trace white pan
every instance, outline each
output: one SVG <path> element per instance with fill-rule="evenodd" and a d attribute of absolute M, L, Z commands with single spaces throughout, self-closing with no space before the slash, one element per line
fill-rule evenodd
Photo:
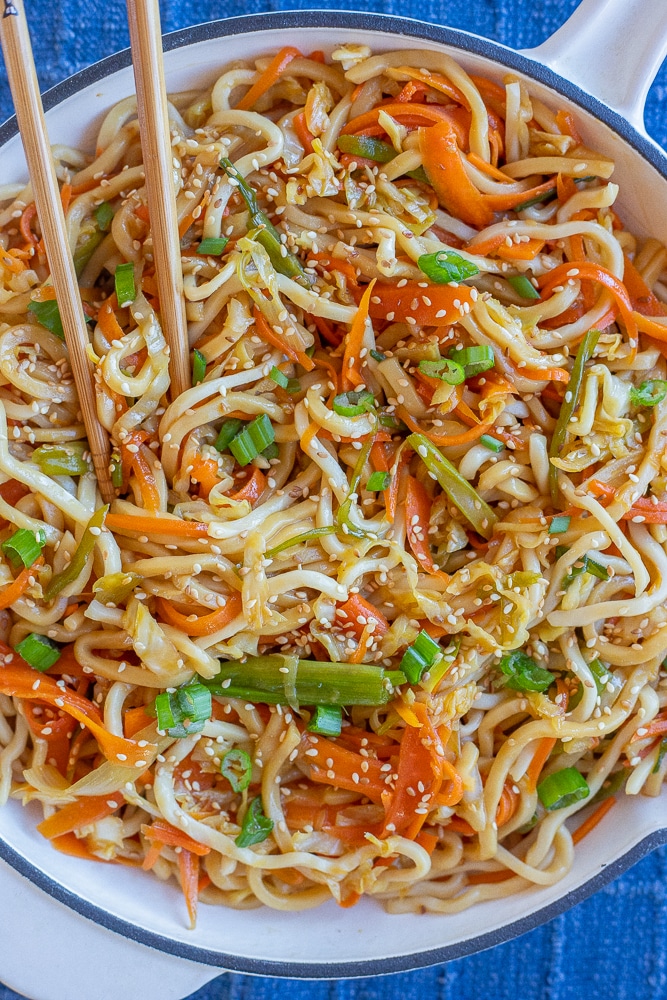
<path fill-rule="evenodd" d="M 324 978 L 362 976 L 409 970 L 460 957 L 509 939 L 555 916 L 596 890 L 667 839 L 667 794 L 657 798 L 624 798 L 577 848 L 574 866 L 566 879 L 551 887 L 535 889 L 450 916 L 386 915 L 376 903 L 363 901 L 353 909 L 340 910 L 333 902 L 316 911 L 277 913 L 268 909 L 240 912 L 202 905 L 196 931 L 186 929 L 180 890 L 131 869 L 90 863 L 58 854 L 34 830 L 36 815 L 13 803 L 0 810 L 0 857 L 37 887 L 103 927 L 162 952 L 209 966 L 211 978 L 223 969 L 285 977 Z M 445 49 L 470 71 L 501 80 L 507 69 L 527 79 L 533 92 L 549 104 L 574 110 L 587 144 L 616 160 L 615 181 L 620 184 L 619 210 L 631 231 L 665 240 L 667 233 L 667 155 L 645 134 L 642 113 L 645 96 L 667 50 L 667 0 L 583 0 L 573 17 L 542 46 L 522 54 L 468 33 L 401 18 L 331 11 L 290 12 L 254 15 L 201 25 L 165 37 L 168 87 L 176 91 L 210 83 L 224 63 L 273 51 L 290 42 L 308 50 L 332 48 L 343 41 L 366 42 L 376 51 L 405 47 Z M 107 109 L 134 90 L 128 51 L 96 64 L 54 89 L 46 96 L 51 141 L 92 148 L 97 125 Z M 14 121 L 0 129 L 0 174 L 5 182 L 25 178 L 26 172 Z M 173 1000 L 200 985 L 206 972 L 197 971 L 188 989 L 166 971 L 176 966 L 164 955 L 165 977 L 153 976 L 154 991 L 143 975 L 142 1000 Z M 45 1000 L 79 996 L 96 1000 L 100 986 L 84 985 L 80 968 L 76 975 L 77 990 L 42 992 Z M 121 966 L 137 949 L 107 934 L 107 949 L 115 949 Z M 31 929 L 30 955 L 40 954 L 39 922 Z M 160 967 L 159 956 L 145 950 L 149 967 Z M 81 961 L 94 981 L 94 964 L 87 955 Z M 21 945 L 17 940 L 12 955 L 14 966 Z M 134 1000 L 126 991 L 117 1000 Z"/>

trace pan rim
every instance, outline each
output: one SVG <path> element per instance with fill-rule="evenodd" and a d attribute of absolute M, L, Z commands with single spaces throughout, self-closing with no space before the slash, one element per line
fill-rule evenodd
<path fill-rule="evenodd" d="M 0 859 L 53 898 L 103 928 L 162 952 L 223 970 L 281 978 L 308 980 L 357 978 L 411 971 L 435 965 L 482 951 L 515 938 L 560 915 L 610 882 L 658 847 L 667 844 L 667 827 L 650 833 L 579 886 L 534 912 L 486 933 L 434 949 L 388 958 L 319 963 L 281 962 L 235 956 L 179 941 L 140 927 L 69 890 L 13 848 L 0 836 Z M 667 155 L 650 137 L 643 135 L 622 116 L 591 95 L 530 56 L 469 32 L 396 15 L 313 9 L 252 14 L 206 22 L 164 35 L 165 52 L 212 39 L 271 30 L 302 28 L 342 28 L 401 35 L 442 44 L 492 60 L 525 75 L 565 97 L 604 123 L 667 180 Z M 131 65 L 130 50 L 124 49 L 92 64 L 47 91 L 42 100 L 46 111 L 115 72 Z M 19 133 L 15 115 L 0 126 L 0 147 Z"/>

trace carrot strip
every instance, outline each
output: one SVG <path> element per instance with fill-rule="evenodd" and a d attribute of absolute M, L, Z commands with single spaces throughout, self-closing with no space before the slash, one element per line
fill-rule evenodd
<path fill-rule="evenodd" d="M 578 843 L 589 833 L 595 828 L 616 803 L 616 798 L 612 796 L 602 801 L 597 808 L 572 834 L 572 840 L 574 844 Z"/>
<path fill-rule="evenodd" d="M 181 886 L 186 903 L 191 929 L 196 926 L 196 921 L 199 893 L 199 870 L 200 866 L 199 857 L 194 853 L 183 848 L 178 856 L 179 871 Z"/>
<path fill-rule="evenodd" d="M 266 477 L 260 468 L 254 467 L 252 475 L 236 493 L 231 494 L 231 498 L 238 501 L 243 500 L 247 500 L 251 503 L 256 502 L 260 497 L 266 488 Z"/>
<path fill-rule="evenodd" d="M 37 829 L 42 835 L 48 839 L 70 833 L 82 827 L 90 825 L 114 813 L 125 802 L 121 793 L 116 793 L 112 795 L 92 796 L 78 799 L 77 801 L 64 806 L 51 816 L 38 824 Z"/>
<path fill-rule="evenodd" d="M 433 285 L 424 290 L 417 281 L 409 281 L 402 286 L 377 281 L 369 306 L 369 315 L 374 319 L 403 321 L 408 316 L 414 318 L 417 325 L 441 327 L 450 325 L 460 319 L 466 303 L 472 306 L 473 302 L 470 287 L 463 285 L 453 287 L 449 285 Z M 356 291 L 352 288 L 352 293 L 356 295 Z"/>
<path fill-rule="evenodd" d="M 25 592 L 31 584 L 31 580 L 34 583 L 36 575 L 36 570 L 44 564 L 44 559 L 40 556 L 31 567 L 27 567 L 22 570 L 12 583 L 7 585 L 0 593 L 0 610 L 4 610 L 16 602 Z"/>
<path fill-rule="evenodd" d="M 267 67 L 250 88 L 236 106 L 237 110 L 250 110 L 259 98 L 275 84 L 293 59 L 301 56 L 300 50 L 287 45 L 277 53 Z"/>
<path fill-rule="evenodd" d="M 111 342 L 116 339 L 122 339 L 124 332 L 117 319 L 115 312 L 117 305 L 115 293 L 108 297 L 99 309 L 98 320 L 101 329 L 107 339 Z"/>
<path fill-rule="evenodd" d="M 151 512 L 156 512 L 160 510 L 161 501 L 160 494 L 156 479 L 148 461 L 141 450 L 133 454 L 132 468 L 137 478 L 143 506 L 147 510 Z"/>
<path fill-rule="evenodd" d="M 219 469 L 218 462 L 212 457 L 205 457 L 199 453 L 192 459 L 191 481 L 199 486 L 199 495 L 204 499 L 208 499 L 209 493 L 220 480 Z"/>
<path fill-rule="evenodd" d="M 406 505 L 407 534 L 410 546 L 421 568 L 430 574 L 442 578 L 449 579 L 448 575 L 442 572 L 434 563 L 428 539 L 432 503 L 422 483 L 410 474 L 407 478 Z"/>
<path fill-rule="evenodd" d="M 345 613 L 346 617 L 339 616 L 343 618 L 345 630 L 354 630 L 359 638 L 366 625 L 372 622 L 376 624 L 372 635 L 383 637 L 389 629 L 389 623 L 383 614 L 360 594 L 353 594 L 347 601 L 340 606 L 339 610 Z"/>
<path fill-rule="evenodd" d="M 556 115 L 556 121 L 560 129 L 562 134 L 568 135 L 573 138 L 578 145 L 582 145 L 582 138 L 577 128 L 575 120 L 572 114 L 568 111 L 564 110 L 559 110 Z"/>
<path fill-rule="evenodd" d="M 315 366 L 311 358 L 305 353 L 294 348 L 284 340 L 279 337 L 270 327 L 267 320 L 256 305 L 253 308 L 253 315 L 258 336 L 288 356 L 292 361 L 297 362 L 307 371 L 312 371 Z"/>
<path fill-rule="evenodd" d="M 413 432 L 425 434 L 436 446 L 456 446 L 470 443 L 476 440 L 493 427 L 493 423 L 480 423 L 459 434 L 447 435 L 439 435 L 420 426 L 412 417 L 405 407 L 399 405 L 397 412 L 399 416 Z"/>
<path fill-rule="evenodd" d="M 152 516 L 108 513 L 105 520 L 105 526 L 114 531 L 127 531 L 153 535 L 169 535 L 182 538 L 189 538 L 208 537 L 208 525 L 204 522 L 185 521 L 174 517 Z"/>
<path fill-rule="evenodd" d="M 206 636 L 211 635 L 223 628 L 233 620 L 242 611 L 242 603 L 241 594 L 234 593 L 227 598 L 226 605 L 209 614 L 197 617 L 185 615 L 175 609 L 163 598 L 157 597 L 157 607 L 164 621 L 191 636 Z"/>
<path fill-rule="evenodd" d="M 582 281 L 595 281 L 601 284 L 611 292 L 625 325 L 631 343 L 637 344 L 638 330 L 628 293 L 623 283 L 612 272 L 600 265 L 592 262 L 577 262 L 574 267 L 569 262 L 560 265 L 548 273 L 547 277 L 540 280 L 540 284 L 543 300 L 548 297 L 555 287 L 561 284 L 566 284 L 571 277 L 577 278 Z M 570 274 L 574 270 L 578 271 L 576 275 Z"/>
<path fill-rule="evenodd" d="M 302 737 L 300 759 L 310 770 L 310 777 L 312 781 L 357 792 L 374 802 L 380 803 L 389 790 L 385 782 L 386 776 L 381 770 L 381 762 L 349 750 L 332 740 L 304 733 Z M 309 751 L 316 750 L 315 754 L 305 755 Z M 329 776 L 331 771 L 335 772 L 333 778 Z"/>
<path fill-rule="evenodd" d="M 298 138 L 306 153 L 309 154 L 313 152 L 313 141 L 314 137 L 307 126 L 305 112 L 301 111 L 293 117 L 292 121 L 294 130 Z"/>
<path fill-rule="evenodd" d="M 36 218 L 37 214 L 36 204 L 32 201 L 24 210 L 21 216 L 19 227 L 20 232 L 24 239 L 26 244 L 33 245 L 38 243 L 38 238 L 31 228 L 32 221 Z"/>
<path fill-rule="evenodd" d="M 623 281 L 628 293 L 633 310 L 645 316 L 667 316 L 667 308 L 648 287 L 643 278 L 629 257 L 625 254 L 624 258 L 625 262 Z"/>
<path fill-rule="evenodd" d="M 155 819 L 150 826 L 143 825 L 140 830 L 146 839 L 168 846 L 179 847 L 198 856 L 205 856 L 209 854 L 211 849 L 195 840 L 187 834 L 162 819 Z"/>
<path fill-rule="evenodd" d="M 351 326 L 345 338 L 345 345 L 341 375 L 341 382 L 343 391 L 351 390 L 363 383 L 364 379 L 358 368 L 367 318 L 369 314 L 370 300 L 376 280 L 374 278 L 366 288 L 362 296 Z"/>
<path fill-rule="evenodd" d="M 146 713 L 146 706 L 142 705 L 125 711 L 123 716 L 124 734 L 127 739 L 131 739 L 139 732 L 155 721 L 155 719 Z"/>
<path fill-rule="evenodd" d="M 555 738 L 543 737 L 539 741 L 531 762 L 526 771 L 528 786 L 531 790 L 535 789 L 539 776 L 557 741 Z"/>

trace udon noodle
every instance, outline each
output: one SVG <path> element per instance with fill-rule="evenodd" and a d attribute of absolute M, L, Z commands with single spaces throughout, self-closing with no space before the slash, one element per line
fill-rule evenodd
<path fill-rule="evenodd" d="M 169 113 L 194 385 L 176 399 L 169 394 L 169 354 L 162 334 L 135 100 L 125 98 L 103 119 L 93 157 L 62 145 L 53 150 L 89 331 L 100 421 L 111 436 L 116 500 L 104 507 L 92 469 L 30 188 L 0 188 L 0 631 L 0 797 L 41 804 L 41 833 L 67 854 L 137 866 L 181 884 L 193 922 L 198 900 L 237 908 L 310 909 L 332 898 L 345 907 L 367 894 L 391 911 L 456 912 L 477 902 L 555 883 L 569 871 L 576 845 L 622 794 L 659 796 L 667 768 L 667 608 L 667 308 L 667 249 L 631 233 L 615 211 L 614 162 L 585 146 L 571 113 L 545 106 L 514 76 L 498 82 L 471 76 L 442 52 L 405 50 L 373 55 L 364 45 L 342 45 L 328 55 L 291 50 L 225 68 L 209 91 L 173 95 Z"/>

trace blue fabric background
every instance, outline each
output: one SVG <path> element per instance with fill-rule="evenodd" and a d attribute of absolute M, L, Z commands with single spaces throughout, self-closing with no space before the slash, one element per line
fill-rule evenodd
<path fill-rule="evenodd" d="M 435 1000 L 574 1000 L 606 998 L 613 1000 L 658 1000 L 667 996 L 667 904 L 664 893 L 667 880 L 667 848 L 661 849 L 583 904 L 519 939 L 487 952 L 428 970 L 366 980 L 319 983 L 282 982 L 279 987 L 283 1000 L 414 1000 L 427 996 Z M 128 45 L 124 0 L 25 0 L 43 90 L 98 59 Z M 365 9 L 391 14 L 410 16 L 469 30 L 518 48 L 536 45 L 550 35 L 576 7 L 579 0 L 544 0 L 536 5 L 522 0 L 450 0 L 445 6 L 438 0 L 366 0 Z M 358 0 L 290 0 L 199 0 L 196 4 L 178 0 L 161 0 L 163 30 L 169 31 L 219 17 L 292 8 L 330 8 L 361 9 Z M 277 984 L 273 980 L 226 974 L 192 996 L 189 1000 L 272 1000 Z M 667 65 L 652 88 L 646 114 L 648 132 L 667 147 Z M 0 121 L 12 113 L 4 68 L 0 67 Z M 0 985 L 0 1000 L 17 1000 L 16 994 Z"/>

